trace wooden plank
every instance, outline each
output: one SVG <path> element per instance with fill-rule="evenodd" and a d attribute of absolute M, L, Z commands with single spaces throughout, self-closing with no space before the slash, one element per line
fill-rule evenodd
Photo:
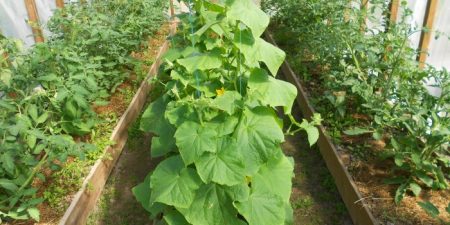
<path fill-rule="evenodd" d="M 424 68 L 428 54 L 428 50 L 431 39 L 434 22 L 435 19 L 438 2 L 438 0 L 428 0 L 425 15 L 424 23 L 423 28 L 427 30 L 426 31 L 422 31 L 420 40 L 419 45 L 419 54 L 417 59 L 419 62 L 419 66 L 420 68 Z"/>
<path fill-rule="evenodd" d="M 64 0 L 55 0 L 56 2 L 57 9 L 58 8 L 64 8 Z"/>
<path fill-rule="evenodd" d="M 108 178 L 122 151 L 127 141 L 128 135 L 128 127 L 139 115 L 143 108 L 150 90 L 152 88 L 148 81 L 158 72 L 158 70 L 161 63 L 161 58 L 168 49 L 169 47 L 169 41 L 165 41 L 160 50 L 153 65 L 152 65 L 146 78 L 142 83 L 127 109 L 120 119 L 111 136 L 110 140 L 117 144 L 113 145 L 115 146 L 107 147 L 102 158 L 96 161 L 90 172 L 84 181 L 81 188 L 77 193 L 59 223 L 59 225 L 82 225 L 86 224 L 90 211 L 94 208 L 96 203 L 99 198 Z M 170 29 L 172 35 L 176 29 L 177 23 L 172 23 Z"/>
<path fill-rule="evenodd" d="M 393 23 L 397 22 L 398 15 L 399 11 L 400 4 L 400 0 L 391 0 L 389 8 L 390 16 L 389 14 L 390 20 L 389 24 L 393 24 Z"/>
<path fill-rule="evenodd" d="M 172 18 L 175 14 L 175 12 L 173 0 L 170 0 L 170 14 Z"/>
<path fill-rule="evenodd" d="M 346 169 L 344 164 L 338 154 L 336 148 L 328 136 L 324 127 L 322 126 L 318 126 L 320 135 L 317 143 L 323 158 L 329 170 L 333 177 L 339 192 L 349 212 L 354 224 L 359 225 L 374 225 L 378 224 L 374 218 L 357 188 L 351 176 Z M 286 79 L 297 87 L 298 91 L 298 95 L 296 101 L 305 117 L 310 120 L 315 112 L 308 99 L 306 92 L 297 76 L 293 71 L 286 60 L 283 64 L 281 69 Z M 268 41 L 273 44 L 276 45 L 275 41 L 271 35 L 266 32 L 265 36 Z"/>
<path fill-rule="evenodd" d="M 368 18 L 367 16 L 367 12 L 369 9 L 369 0 L 361 0 L 360 10 L 361 10 L 362 15 L 360 27 L 361 32 L 364 32 L 367 26 L 367 22 Z"/>
<path fill-rule="evenodd" d="M 30 25 L 33 33 L 34 39 L 36 43 L 44 42 L 44 38 L 42 32 L 42 31 L 39 25 L 40 24 L 39 19 L 39 17 L 36 5 L 35 0 L 24 0 L 28 15 L 28 22 Z"/>

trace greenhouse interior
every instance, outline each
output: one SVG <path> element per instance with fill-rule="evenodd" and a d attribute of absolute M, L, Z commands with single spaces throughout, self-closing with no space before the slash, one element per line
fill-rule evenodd
<path fill-rule="evenodd" d="M 450 1 L 444 0 L 97 0 L 0 0 L 0 224 L 11 225 L 392 225 L 450 225 L 450 45 Z"/>

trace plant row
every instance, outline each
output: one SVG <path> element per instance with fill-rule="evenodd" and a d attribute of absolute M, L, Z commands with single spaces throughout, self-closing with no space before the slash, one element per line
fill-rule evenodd
<path fill-rule="evenodd" d="M 320 97 L 313 93 L 315 106 L 325 119 L 331 135 L 338 140 L 345 136 L 357 136 L 380 143 L 384 147 L 381 153 L 375 153 L 368 148 L 360 155 L 365 156 L 375 155 L 383 159 L 389 159 L 393 162 L 391 168 L 393 178 L 385 181 L 389 184 L 399 185 L 395 195 L 395 202 L 399 203 L 406 194 L 420 195 L 422 189 L 444 190 L 449 188 L 450 154 L 449 148 L 450 136 L 450 74 L 445 69 L 439 70 L 429 65 L 424 69 L 420 69 L 416 60 L 418 52 L 409 41 L 412 35 L 421 31 L 409 23 L 412 13 L 407 7 L 407 3 L 402 0 L 401 7 L 402 15 L 397 22 L 390 21 L 389 1 L 369 0 L 366 6 L 362 1 L 350 1 L 300 0 L 268 0 L 264 7 L 274 15 L 274 26 L 286 34 L 281 40 L 293 47 L 291 52 L 297 62 L 303 61 L 302 65 L 296 65 L 302 73 L 302 78 L 306 84 L 316 84 L 312 90 L 321 93 Z M 429 202 L 423 202 L 419 204 L 436 217 L 437 209 Z M 439 88 L 437 93 L 430 93 L 426 86 L 432 84 L 433 88 Z M 305 70 L 305 65 L 309 66 L 309 72 Z"/>
<path fill-rule="evenodd" d="M 266 225 L 293 224 L 290 200 L 294 164 L 293 159 L 284 155 L 280 145 L 284 141 L 283 122 L 278 116 L 276 106 L 291 120 L 293 126 L 285 133 L 292 133 L 297 130 L 307 130 L 312 143 L 317 140 L 317 129 L 309 122 L 296 123 L 290 114 L 297 91 L 294 85 L 274 78 L 285 57 L 284 52 L 260 38 L 269 23 L 269 17 L 250 0 L 232 0 L 224 1 L 194 0 L 188 3 L 189 12 L 178 15 L 180 22 L 177 34 L 171 37 L 172 47 L 165 56 L 161 71 L 156 82 L 164 87 L 164 93 L 147 108 L 141 120 L 141 130 L 156 134 L 152 141 L 151 150 L 152 157 L 164 157 L 163 161 L 148 175 L 144 182 L 132 189 L 136 197 L 155 219 L 161 219 L 168 224 L 210 224 L 235 225 L 239 224 Z"/>
<path fill-rule="evenodd" d="M 56 11 L 48 25 L 51 35 L 45 43 L 38 43 L 29 50 L 22 49 L 20 42 L 0 36 L 0 224 L 2 219 L 30 219 L 39 220 L 39 211 L 36 206 L 44 200 L 38 191 L 46 176 L 44 172 L 50 170 L 59 170 L 69 157 L 83 158 L 87 153 L 98 150 L 96 146 L 88 143 L 88 137 L 96 125 L 102 122 L 92 107 L 106 104 L 109 96 L 123 82 L 128 79 L 133 69 L 138 70 L 139 62 L 131 57 L 130 53 L 140 50 L 147 36 L 152 35 L 161 25 L 164 19 L 165 0 L 115 0 L 113 1 L 92 1 L 88 4 L 67 4 L 64 9 Z"/>

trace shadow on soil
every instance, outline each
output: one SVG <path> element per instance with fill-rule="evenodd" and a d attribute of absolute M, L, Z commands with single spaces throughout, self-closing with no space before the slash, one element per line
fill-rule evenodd
<path fill-rule="evenodd" d="M 310 147 L 308 143 L 306 134 L 302 133 L 294 136 L 290 136 L 286 137 L 286 142 L 282 145 L 285 154 L 294 158 L 295 164 L 295 177 L 293 180 L 293 191 L 291 197 L 291 201 L 294 212 L 294 217 L 295 225 L 353 225 L 346 208 L 338 192 L 333 179 L 326 166 L 316 145 Z M 298 108 L 294 107 L 294 115 L 300 115 Z"/>
<path fill-rule="evenodd" d="M 150 158 L 151 135 L 142 134 L 138 131 L 132 131 L 127 144 L 103 191 L 99 202 L 89 218 L 88 225 L 151 225 L 152 223 L 147 213 L 136 200 L 131 191 L 132 188 L 144 180 L 149 171 L 153 170 L 159 161 Z"/>

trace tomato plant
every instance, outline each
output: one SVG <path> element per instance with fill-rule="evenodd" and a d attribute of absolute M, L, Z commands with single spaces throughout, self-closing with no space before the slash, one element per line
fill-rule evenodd
<path fill-rule="evenodd" d="M 133 189 L 135 196 L 154 218 L 161 214 L 167 224 L 253 224 L 263 225 L 288 224 L 292 223 L 292 209 L 289 202 L 291 191 L 294 164 L 293 159 L 284 155 L 279 145 L 284 141 L 283 121 L 278 118 L 275 107 L 281 107 L 286 115 L 290 115 L 292 106 L 297 93 L 294 85 L 274 78 L 285 57 L 284 52 L 260 38 L 269 23 L 269 17 L 250 0 L 231 0 L 215 3 L 205 0 L 196 0 L 188 5 L 190 12 L 179 15 L 180 23 L 178 32 L 172 39 L 172 47 L 164 57 L 165 63 L 157 81 L 165 86 L 165 93 L 150 105 L 145 112 L 141 121 L 141 128 L 145 131 L 157 134 L 152 140 L 151 153 L 153 157 L 164 156 L 164 160 L 150 173 L 143 183 Z M 301 124 L 293 122 L 311 134 L 311 142 L 315 142 L 317 131 L 312 124 L 305 121 Z"/>
<path fill-rule="evenodd" d="M 399 185 L 394 200 L 398 204 L 407 193 L 418 196 L 423 188 L 430 189 L 449 189 L 450 153 L 449 149 L 450 133 L 450 104 L 450 74 L 445 70 L 439 70 L 429 65 L 424 69 L 420 69 L 416 60 L 418 52 L 409 43 L 410 35 L 422 31 L 410 25 L 408 19 L 412 12 L 407 7 L 406 1 L 402 1 L 402 15 L 397 24 L 389 21 L 389 1 L 368 0 L 369 7 L 361 7 L 361 1 L 341 1 L 307 0 L 296 1 L 288 0 L 268 0 L 264 8 L 274 13 L 275 26 L 279 26 L 281 31 L 288 34 L 283 37 L 290 46 L 299 46 L 291 52 L 301 60 L 309 60 L 311 67 L 320 69 L 314 78 L 316 83 L 320 83 L 321 95 L 313 94 L 317 109 L 326 119 L 326 123 L 333 129 L 348 136 L 371 135 L 373 140 L 378 140 L 386 143 L 386 149 L 378 156 L 393 160 L 393 174 L 387 183 Z M 442 92 L 433 95 L 424 87 L 428 80 L 433 80 Z M 366 20 L 379 26 L 370 27 L 363 23 Z M 365 121 L 355 120 L 354 115 L 365 117 Z M 365 154 L 374 154 L 367 150 Z"/>
<path fill-rule="evenodd" d="M 38 192 L 39 186 L 33 184 L 45 182 L 44 170 L 59 170 L 69 156 L 83 159 L 85 154 L 98 149 L 91 144 L 75 141 L 73 137 L 81 137 L 90 134 L 97 123 L 102 122 L 93 110 L 92 105 L 103 104 L 118 85 L 128 78 L 133 69 L 135 62 L 129 54 L 140 49 L 142 41 L 158 29 L 164 20 L 163 12 L 165 7 L 165 0 L 118 0 L 116 1 L 92 1 L 81 6 L 77 4 L 69 4 L 62 10 L 56 11 L 49 24 L 49 28 L 53 33 L 47 42 L 38 44 L 28 50 L 21 49 L 20 42 L 0 37 L 0 219 L 30 219 L 39 220 L 38 204 L 45 200 Z"/>

